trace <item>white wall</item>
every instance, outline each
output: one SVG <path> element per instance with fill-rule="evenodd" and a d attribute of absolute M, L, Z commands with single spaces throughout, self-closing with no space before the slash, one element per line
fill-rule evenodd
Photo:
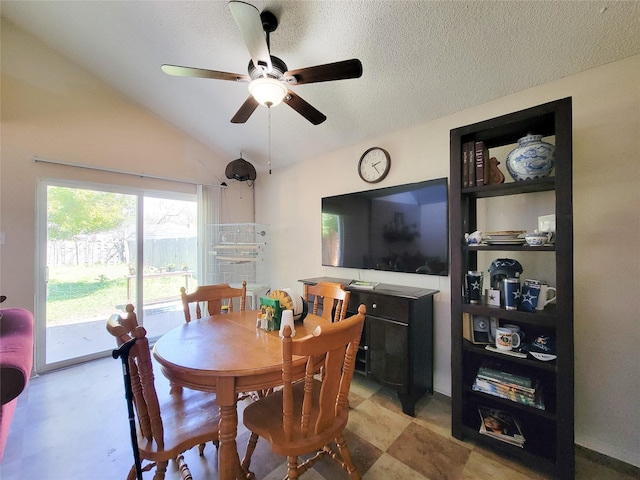
<path fill-rule="evenodd" d="M 274 272 L 274 286 L 302 289 L 298 279 L 323 275 L 379 281 L 438 289 L 435 306 L 435 391 L 450 395 L 450 278 L 325 267 L 321 266 L 320 199 L 325 196 L 369 189 L 358 177 L 356 168 L 360 155 L 370 146 L 380 146 L 388 150 L 392 158 L 392 170 L 380 187 L 449 176 L 449 130 L 454 128 L 569 96 L 573 97 L 574 222 L 575 274 L 575 399 L 576 443 L 640 467 L 640 329 L 637 273 L 640 269 L 640 158 L 640 89 L 638 83 L 640 56 L 630 58 L 484 104 L 446 117 L 344 149 L 289 168 L 279 169 L 274 158 L 274 173 L 263 181 L 257 191 L 257 221 L 271 224 L 274 240 L 272 265 L 279 265 Z"/>

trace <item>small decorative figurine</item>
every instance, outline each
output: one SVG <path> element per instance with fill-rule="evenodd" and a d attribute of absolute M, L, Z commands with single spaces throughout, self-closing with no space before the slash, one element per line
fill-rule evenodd
<path fill-rule="evenodd" d="M 494 156 L 489 159 L 489 184 L 499 184 L 504 183 L 505 177 L 498 167 L 500 163 Z"/>

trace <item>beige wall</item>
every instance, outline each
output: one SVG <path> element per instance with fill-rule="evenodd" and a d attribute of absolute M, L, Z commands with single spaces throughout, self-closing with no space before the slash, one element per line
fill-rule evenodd
<path fill-rule="evenodd" d="M 640 269 L 640 189 L 640 128 L 640 89 L 638 85 L 640 55 L 538 87 L 284 169 L 274 168 L 274 174 L 258 179 L 256 190 L 256 221 L 270 224 L 275 239 L 273 247 L 274 286 L 301 289 L 298 279 L 311 276 L 329 275 L 440 289 L 435 308 L 435 389 L 450 394 L 450 291 L 448 278 L 321 267 L 320 245 L 320 197 L 368 188 L 357 176 L 356 165 L 362 151 L 373 145 L 383 146 L 392 154 L 392 171 L 380 186 L 386 186 L 449 176 L 449 129 L 567 96 L 573 96 L 574 142 L 575 309 L 576 369 L 576 443 L 640 467 L 640 357 L 637 346 L 640 341 L 639 300 L 635 275 Z M 2 22 L 2 106 L 0 184 L 0 229 L 7 239 L 0 249 L 0 290 L 11 298 L 5 305 L 33 308 L 35 233 L 35 187 L 39 177 L 70 177 L 108 183 L 116 180 L 109 174 L 33 163 L 33 155 L 66 161 L 217 184 L 224 179 L 224 168 L 229 159 L 219 159 L 214 153 L 110 89 L 6 21 Z M 253 221 L 253 192 L 243 184 L 231 181 L 223 194 L 222 221 L 227 222 Z M 156 188 L 176 188 L 174 183 L 128 178 L 128 183 Z"/>
<path fill-rule="evenodd" d="M 370 188 L 358 178 L 356 167 L 362 151 L 376 144 L 388 150 L 392 157 L 392 170 L 380 187 L 449 176 L 449 130 L 454 128 L 569 96 L 573 98 L 573 144 L 575 264 L 575 397 L 576 443 L 640 467 L 640 320 L 640 299 L 637 276 L 640 269 L 640 168 L 640 85 L 640 55 L 477 106 L 455 114 L 336 152 L 286 169 L 275 169 L 265 185 L 257 190 L 257 219 L 271 225 L 274 236 L 274 286 L 302 289 L 297 279 L 325 275 L 411 285 L 440 290 L 435 304 L 435 390 L 450 395 L 450 278 L 321 267 L 320 197 Z"/>
<path fill-rule="evenodd" d="M 34 310 L 35 222 L 36 183 L 39 178 L 67 178 L 102 183 L 123 184 L 142 188 L 184 192 L 196 192 L 193 185 L 99 172 L 33 162 L 34 156 L 70 163 L 152 175 L 167 178 L 218 185 L 225 179 L 229 185 L 223 192 L 222 222 L 253 222 L 253 191 L 244 184 L 224 178 L 224 168 L 230 159 L 221 159 L 213 152 L 102 83 L 91 75 L 2 18 L 2 103 L 0 161 L 0 231 L 4 234 L 5 244 L 1 246 L 0 267 L 0 291 L 9 298 L 2 306 L 19 306 Z"/>

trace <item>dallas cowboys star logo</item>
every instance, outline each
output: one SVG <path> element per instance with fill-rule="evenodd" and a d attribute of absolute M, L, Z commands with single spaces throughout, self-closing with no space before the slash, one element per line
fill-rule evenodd
<path fill-rule="evenodd" d="M 522 298 L 522 303 L 528 302 L 529 304 L 533 305 L 533 301 L 536 297 L 529 292 L 528 292 L 524 294 Z"/>

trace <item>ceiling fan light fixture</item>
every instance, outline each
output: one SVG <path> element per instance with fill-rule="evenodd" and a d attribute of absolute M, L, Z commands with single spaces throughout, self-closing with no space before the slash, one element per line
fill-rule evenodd
<path fill-rule="evenodd" d="M 273 107 L 279 105 L 286 96 L 288 91 L 285 85 L 281 81 L 269 77 L 265 78 L 260 78 L 252 80 L 249 84 L 249 91 L 256 101 L 261 104 L 268 107 Z"/>

